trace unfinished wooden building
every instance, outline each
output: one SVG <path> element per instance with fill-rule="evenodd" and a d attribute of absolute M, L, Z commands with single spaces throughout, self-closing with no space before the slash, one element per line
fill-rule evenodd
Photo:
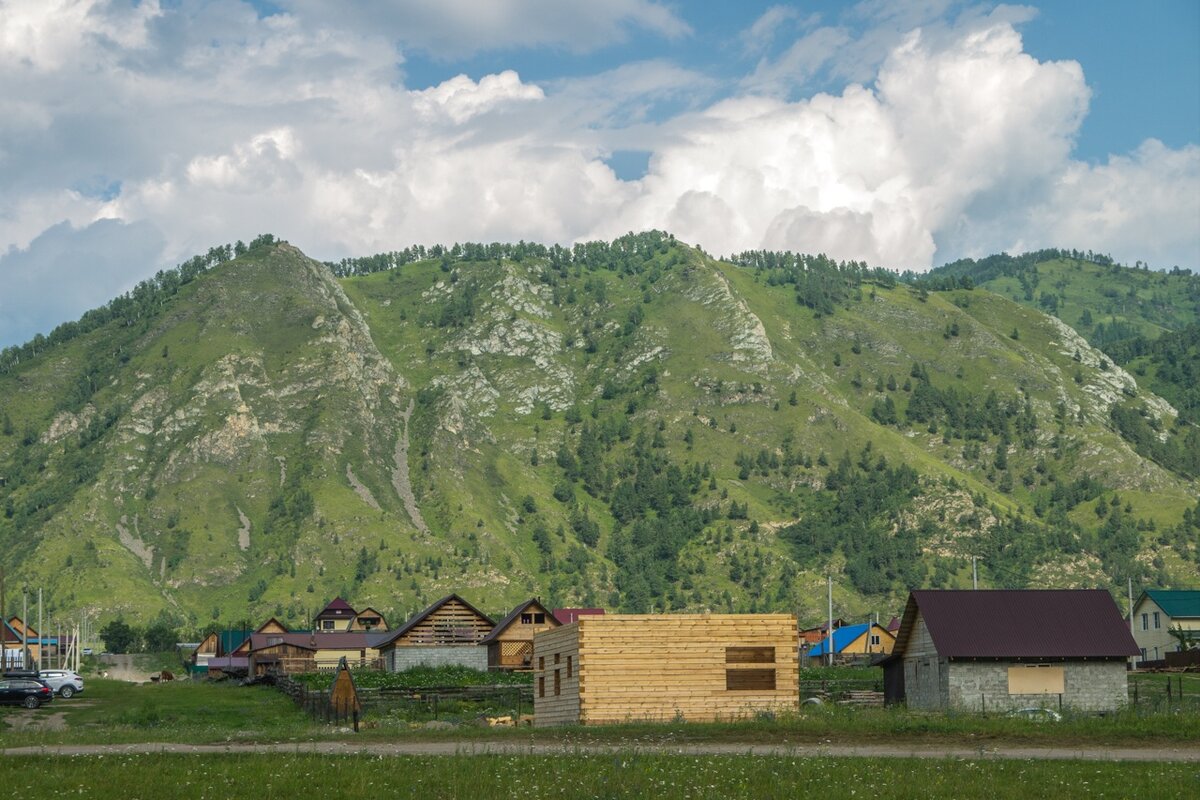
<path fill-rule="evenodd" d="M 784 614 L 704 615 L 611 615 L 580 618 L 577 622 L 539 633 L 533 638 L 535 725 L 594 724 L 668 720 L 711 721 L 798 709 L 798 635 L 795 617 Z"/>
<path fill-rule="evenodd" d="M 535 597 L 515 607 L 480 643 L 488 648 L 488 669 L 528 671 L 532 666 L 533 639 L 536 633 L 556 627 L 561 624 Z"/>
<path fill-rule="evenodd" d="M 376 646 L 388 671 L 401 671 L 416 666 L 462 665 L 481 670 L 487 670 L 487 647 L 479 643 L 495 628 L 495 622 L 457 594 L 451 594 L 437 601 L 414 616 L 394 632 L 387 635 Z"/>

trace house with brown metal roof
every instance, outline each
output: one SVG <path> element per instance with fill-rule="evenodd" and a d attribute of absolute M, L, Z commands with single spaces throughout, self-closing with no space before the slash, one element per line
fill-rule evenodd
<path fill-rule="evenodd" d="M 314 618 L 314 629 L 318 631 L 349 631 L 356 617 L 356 611 L 342 597 L 337 597 L 326 605 Z"/>
<path fill-rule="evenodd" d="M 1104 590 L 916 590 L 910 593 L 892 655 L 884 661 L 886 701 L 907 703 L 910 708 L 991 711 L 1035 706 L 1096 711 L 1116 709 L 1128 703 L 1126 661 L 1139 652 L 1127 625 L 1110 594 Z"/>
<path fill-rule="evenodd" d="M 530 671 L 532 663 L 534 634 L 561 625 L 557 618 L 534 597 L 517 606 L 495 626 L 489 634 L 480 643 L 488 648 L 488 668 L 522 671 Z"/>
<path fill-rule="evenodd" d="M 390 671 L 399 671 L 420 665 L 437 666 L 453 664 L 467 666 L 481 670 L 487 670 L 487 647 L 480 642 L 495 628 L 495 621 L 455 593 L 438 600 L 411 618 L 393 632 L 382 634 L 377 647 L 386 669 Z"/>

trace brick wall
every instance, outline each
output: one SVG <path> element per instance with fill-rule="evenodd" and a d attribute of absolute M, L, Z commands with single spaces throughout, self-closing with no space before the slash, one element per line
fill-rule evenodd
<path fill-rule="evenodd" d="M 385 664 L 389 671 L 396 672 L 420 665 L 430 666 L 461 665 L 484 671 L 488 668 L 486 646 L 470 645 L 468 646 L 403 646 L 390 649 L 385 656 Z"/>

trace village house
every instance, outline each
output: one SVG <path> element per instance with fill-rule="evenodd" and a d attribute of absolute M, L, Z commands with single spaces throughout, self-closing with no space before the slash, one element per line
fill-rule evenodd
<path fill-rule="evenodd" d="M 0 632 L 0 640 L 3 644 L 4 654 L 2 661 L 4 669 L 21 668 L 33 668 L 42 663 L 44 658 L 51 658 L 58 655 L 58 637 L 42 637 L 37 630 L 31 626 L 27 626 L 20 616 L 14 615 L 7 620 Z M 28 650 L 28 663 L 25 658 L 26 646 Z"/>
<path fill-rule="evenodd" d="M 553 610 L 553 616 L 560 624 L 567 624 L 575 622 L 582 616 L 601 616 L 605 614 L 604 608 L 563 608 Z"/>
<path fill-rule="evenodd" d="M 527 670 L 531 669 L 534 634 L 556 627 L 562 624 L 536 599 L 530 599 L 515 607 L 509 614 L 496 624 L 490 633 L 481 640 L 480 644 L 487 647 L 489 669 Z"/>
<path fill-rule="evenodd" d="M 575 622 L 538 633 L 534 636 L 535 725 L 602 724 L 652 720 L 714 721 L 798 709 L 797 627 L 795 617 L 783 614 L 705 615 L 583 615 Z"/>
<path fill-rule="evenodd" d="M 414 616 L 393 632 L 382 634 L 376 646 L 387 671 L 401 671 L 417 665 L 437 666 L 453 664 L 486 670 L 488 666 L 488 649 L 480 643 L 496 626 L 492 619 L 456 594 L 451 594 L 435 602 Z"/>
<path fill-rule="evenodd" d="M 1090 711 L 1110 711 L 1127 704 L 1126 659 L 1138 652 L 1129 630 L 1109 592 L 1102 590 L 918 590 L 910 593 L 892 654 L 884 661 L 886 698 L 889 703 L 906 702 L 910 708 L 930 710 L 948 709 L 986 711 L 1050 706 Z"/>
<path fill-rule="evenodd" d="M 803 629 L 799 632 L 800 641 L 803 646 L 811 646 L 819 643 L 826 638 L 830 622 L 826 621 L 817 626 Z M 833 621 L 833 627 L 835 630 L 846 625 L 845 620 L 838 618 Z"/>
<path fill-rule="evenodd" d="M 284 633 L 276 632 L 255 633 L 251 636 L 247 652 L 249 675 L 261 675 L 271 673 L 294 674 L 307 672 L 335 670 L 342 659 L 353 669 L 375 669 L 380 667 L 378 644 L 387 632 L 329 631 Z"/>
<path fill-rule="evenodd" d="M 1139 661 L 1157 662 L 1165 660 L 1167 655 L 1181 650 L 1181 641 L 1170 633 L 1173 629 L 1181 632 L 1192 647 L 1200 645 L 1200 590 L 1172 590 L 1153 589 L 1144 591 L 1134 604 L 1132 616 L 1132 633 L 1139 650 Z"/>
<path fill-rule="evenodd" d="M 837 663 L 856 661 L 869 662 L 873 657 L 892 653 L 896 637 L 883 626 L 874 622 L 851 625 L 845 625 L 834 630 L 832 637 L 826 637 L 816 645 L 806 651 L 806 657 L 819 663 L 828 660 L 830 638 L 832 638 L 833 660 Z"/>

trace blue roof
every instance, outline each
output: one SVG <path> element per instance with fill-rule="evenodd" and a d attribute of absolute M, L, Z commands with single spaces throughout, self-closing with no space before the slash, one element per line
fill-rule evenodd
<path fill-rule="evenodd" d="M 861 636 L 869 628 L 870 622 L 836 628 L 833 635 L 833 651 L 835 655 L 842 652 L 844 648 Z M 826 648 L 829 637 L 827 637 L 816 646 L 807 652 L 809 657 L 827 655 L 828 652 Z"/>

